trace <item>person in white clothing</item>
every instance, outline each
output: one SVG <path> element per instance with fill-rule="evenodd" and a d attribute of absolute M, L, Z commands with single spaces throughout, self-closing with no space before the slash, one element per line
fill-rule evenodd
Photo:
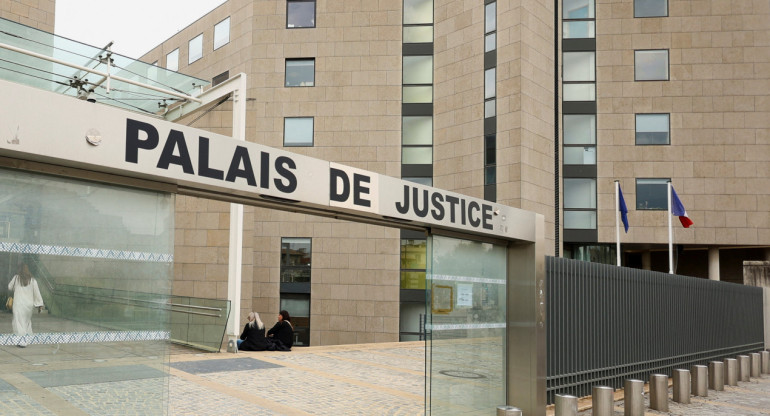
<path fill-rule="evenodd" d="M 40 313 L 44 305 L 36 279 L 32 276 L 26 263 L 22 263 L 18 274 L 13 277 L 8 286 L 8 289 L 13 292 L 13 307 L 12 305 L 13 318 L 12 325 L 14 333 L 19 336 L 29 335 L 33 335 L 31 319 L 33 311 L 36 307 Z M 18 345 L 20 347 L 26 347 L 26 340 L 21 340 Z"/>

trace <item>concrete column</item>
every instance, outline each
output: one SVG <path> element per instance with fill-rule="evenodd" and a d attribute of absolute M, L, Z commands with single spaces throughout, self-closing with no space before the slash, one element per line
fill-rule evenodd
<path fill-rule="evenodd" d="M 669 408 L 668 403 L 668 376 L 661 374 L 651 374 L 649 383 L 650 403 L 649 405 L 650 409 L 656 410 L 662 412 L 668 412 Z"/>
<path fill-rule="evenodd" d="M 644 416 L 644 397 L 643 393 L 644 381 L 630 379 L 624 381 L 624 416 Z"/>
<path fill-rule="evenodd" d="M 592 389 L 592 415 L 597 416 L 613 416 L 614 414 L 613 406 L 614 400 L 614 390 L 612 387 L 604 386 L 594 386 Z"/>
<path fill-rule="evenodd" d="M 752 353 L 751 356 L 751 377 L 758 378 L 760 377 L 761 369 L 761 361 L 760 354 L 758 353 Z"/>
<path fill-rule="evenodd" d="M 708 367 L 703 365 L 694 365 L 691 367 L 692 383 L 692 392 L 693 396 L 698 396 L 705 397 L 709 394 L 707 393 L 708 385 Z"/>
<path fill-rule="evenodd" d="M 724 361 L 725 365 L 725 369 L 726 383 L 729 386 L 737 386 L 738 376 L 738 363 L 736 359 L 730 358 L 726 358 Z"/>
<path fill-rule="evenodd" d="M 709 364 L 708 374 L 709 382 L 709 388 L 718 391 L 724 391 L 724 363 L 720 361 L 711 361 Z"/>
<path fill-rule="evenodd" d="M 719 263 L 719 247 L 708 247 L 708 272 L 710 280 L 720 280 Z"/>
<path fill-rule="evenodd" d="M 679 403 L 686 404 L 690 404 L 691 378 L 691 373 L 684 369 L 675 369 L 673 373 L 673 401 Z"/>
<path fill-rule="evenodd" d="M 746 355 L 737 355 L 738 363 L 738 381 L 749 382 L 750 380 L 750 366 L 751 360 L 750 356 Z"/>
<path fill-rule="evenodd" d="M 645 270 L 651 270 L 651 254 L 649 250 L 647 250 L 642 252 L 642 269 Z"/>

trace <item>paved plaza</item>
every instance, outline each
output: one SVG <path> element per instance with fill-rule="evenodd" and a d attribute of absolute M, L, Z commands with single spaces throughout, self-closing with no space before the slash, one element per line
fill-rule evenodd
<path fill-rule="evenodd" d="M 166 401 L 171 415 L 424 415 L 424 410 L 424 342 L 409 342 L 297 348 L 290 352 L 203 353 L 172 346 L 170 363 L 141 351 L 123 348 L 104 355 L 104 360 L 91 360 L 92 366 L 67 367 L 72 361 L 30 363 L 36 355 L 29 355 L 33 348 L 40 349 L 39 357 L 52 357 L 51 346 L 31 346 L 26 349 L 2 347 L 0 381 L 0 415 L 161 415 L 165 409 L 153 407 Z M 720 392 L 710 390 L 705 398 L 693 397 L 690 405 L 670 404 L 670 414 L 691 416 L 770 415 L 770 376 L 764 375 Z M 495 403 L 490 403 L 489 412 L 471 412 L 458 414 L 494 414 Z M 616 402 L 616 415 L 623 415 L 622 400 Z M 62 345 L 56 354 L 76 354 Z M 23 350 L 27 362 L 14 358 Z M 170 377 L 158 377 L 163 369 L 168 369 Z M 646 416 L 667 414 L 647 410 Z M 580 415 L 591 415 L 591 409 L 583 409 Z"/>

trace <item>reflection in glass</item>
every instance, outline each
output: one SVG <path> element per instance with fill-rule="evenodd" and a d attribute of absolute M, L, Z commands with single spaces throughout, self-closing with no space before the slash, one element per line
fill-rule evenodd
<path fill-rule="evenodd" d="M 485 174 L 484 178 L 484 183 L 485 185 L 489 185 L 496 184 L 496 166 L 486 166 L 484 169 Z"/>
<path fill-rule="evenodd" d="M 496 48 L 496 33 L 490 33 L 492 34 L 487 34 L 485 37 L 485 52 L 489 52 L 495 50 Z"/>
<path fill-rule="evenodd" d="M 585 115 L 564 115 L 564 144 L 596 144 L 596 114 L 587 114 Z"/>
<path fill-rule="evenodd" d="M 669 144 L 669 114 L 636 114 L 636 145 L 665 145 Z"/>
<path fill-rule="evenodd" d="M 281 238 L 281 282 L 310 282 L 311 274 L 311 238 Z"/>
<path fill-rule="evenodd" d="M 166 60 L 166 68 L 169 70 L 174 71 L 178 71 L 179 67 L 179 49 L 176 49 L 168 54 L 167 53 Z"/>
<path fill-rule="evenodd" d="M 661 17 L 668 16 L 668 0 L 634 0 L 634 17 Z"/>
<path fill-rule="evenodd" d="M 487 165 L 496 164 L 496 135 L 485 135 L 485 164 Z"/>
<path fill-rule="evenodd" d="M 214 36 L 213 49 L 215 50 L 229 43 L 230 35 L 230 16 L 219 23 L 214 27 Z"/>
<path fill-rule="evenodd" d="M 432 156 L 432 147 L 402 147 L 402 164 L 432 164 L 433 161 Z"/>
<path fill-rule="evenodd" d="M 566 39 L 591 38 L 595 38 L 595 21 L 563 21 L 563 38 Z"/>
<path fill-rule="evenodd" d="M 485 6 L 485 34 L 496 30 L 496 2 L 492 2 Z"/>
<path fill-rule="evenodd" d="M 315 59 L 287 59 L 286 61 L 285 86 L 289 87 L 306 86 L 314 86 L 314 67 Z"/>
<path fill-rule="evenodd" d="M 649 178 L 645 179 L 636 179 L 636 206 L 638 210 L 666 210 L 668 205 L 667 196 L 667 184 L 670 178 Z"/>
<path fill-rule="evenodd" d="M 286 310 L 290 316 L 294 331 L 294 341 L 293 346 L 309 346 L 310 320 L 310 295 L 306 294 L 281 293 L 280 306 L 280 310 Z M 263 316 L 268 329 L 271 327 L 268 320 Z"/>
<path fill-rule="evenodd" d="M 566 52 L 562 54 L 564 59 L 563 66 L 563 81 L 595 81 L 595 52 Z"/>
<path fill-rule="evenodd" d="M 400 265 L 401 269 L 411 269 L 426 270 L 426 251 L 427 243 L 425 239 L 401 239 L 401 258 Z"/>
<path fill-rule="evenodd" d="M 574 211 L 564 210 L 564 229 L 596 229 L 597 226 L 596 221 L 596 211 Z"/>
<path fill-rule="evenodd" d="M 402 131 L 402 144 L 407 145 L 431 145 L 433 141 L 433 120 L 432 116 L 404 116 L 402 119 L 403 124 Z"/>
<path fill-rule="evenodd" d="M 584 178 L 566 178 L 563 180 L 564 186 L 564 208 L 583 208 L 596 209 L 596 179 Z"/>
<path fill-rule="evenodd" d="M 581 83 L 579 84 L 563 84 L 563 89 L 564 101 L 596 101 L 595 88 L 595 83 Z"/>
<path fill-rule="evenodd" d="M 284 119 L 284 146 L 313 146 L 314 142 L 314 121 L 313 117 L 288 117 Z"/>
<path fill-rule="evenodd" d="M 579 147 L 571 146 L 564 146 L 564 165 L 596 165 L 596 147 L 592 146 Z"/>
<path fill-rule="evenodd" d="M 635 80 L 668 80 L 669 75 L 668 71 L 669 67 L 668 60 L 668 50 L 637 50 L 635 53 Z"/>
<path fill-rule="evenodd" d="M 400 273 L 400 289 L 416 289 L 423 290 L 427 287 L 425 286 L 426 272 L 424 271 L 403 271 L 403 269 Z"/>
<path fill-rule="evenodd" d="M 403 180 L 427 186 L 433 186 L 433 182 L 431 177 L 402 177 Z"/>
<path fill-rule="evenodd" d="M 433 23 L 433 0 L 404 0 L 403 25 L 418 24 Z"/>
<path fill-rule="evenodd" d="M 497 116 L 496 115 L 496 99 L 492 99 L 490 100 L 485 101 L 484 106 L 484 114 L 485 118 L 489 118 Z"/>
<path fill-rule="evenodd" d="M 492 68 L 485 70 L 485 99 L 494 98 L 496 94 L 496 68 Z"/>
<path fill-rule="evenodd" d="M 431 103 L 433 100 L 432 92 L 433 94 L 433 86 L 403 86 L 403 103 Z"/>
<path fill-rule="evenodd" d="M 433 42 L 433 26 L 405 26 L 403 29 L 403 43 L 428 43 Z"/>
<path fill-rule="evenodd" d="M 421 56 L 403 56 L 403 84 L 432 84 L 433 80 L 433 56 L 429 55 L 425 55 Z"/>
<path fill-rule="evenodd" d="M 201 34 L 189 41 L 188 46 L 189 55 L 188 56 L 188 63 L 192 63 L 202 58 L 202 49 L 203 35 Z"/>
<path fill-rule="evenodd" d="M 287 28 L 311 28 L 315 27 L 315 6 L 316 8 L 315 0 L 287 0 Z"/>
<path fill-rule="evenodd" d="M 563 19 L 573 19 L 594 18 L 594 0 L 563 0 Z"/>

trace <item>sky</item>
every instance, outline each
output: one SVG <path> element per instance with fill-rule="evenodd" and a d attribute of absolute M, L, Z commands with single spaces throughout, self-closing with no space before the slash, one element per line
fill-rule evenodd
<path fill-rule="evenodd" d="M 55 23 L 55 34 L 77 41 L 101 48 L 113 41 L 112 51 L 132 58 L 138 58 L 159 44 L 224 2 L 223 0 L 56 0 Z"/>

